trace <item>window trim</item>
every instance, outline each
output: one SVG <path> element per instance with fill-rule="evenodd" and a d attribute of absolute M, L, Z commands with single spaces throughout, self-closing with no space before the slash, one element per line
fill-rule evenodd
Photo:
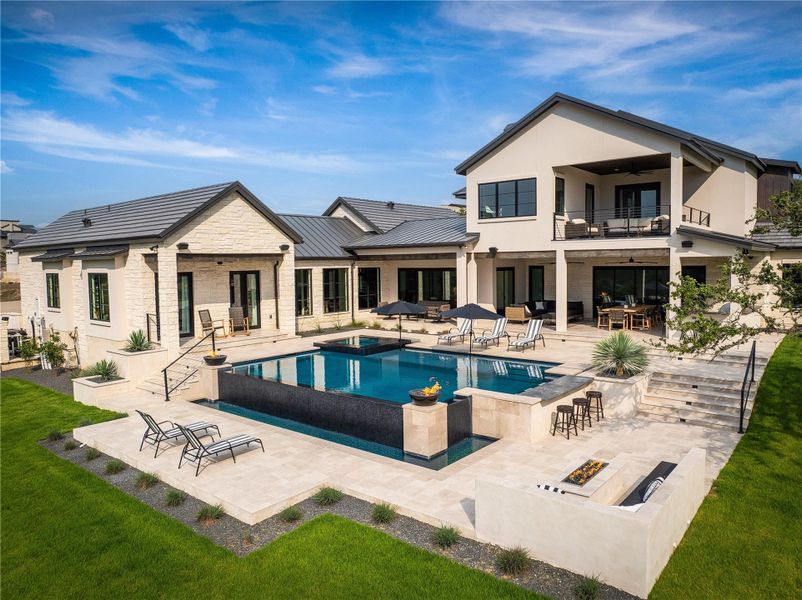
<path fill-rule="evenodd" d="M 526 177 L 524 178 L 486 182 L 477 184 L 478 196 L 478 220 L 484 220 L 530 218 L 537 217 L 537 177 Z M 515 215 L 498 216 L 499 206 L 499 184 L 515 183 Z M 518 184 L 525 181 L 532 181 L 533 185 L 534 200 L 533 213 L 523 215 L 519 214 L 519 195 Z M 494 197 L 495 203 L 493 216 L 486 216 L 482 208 L 482 197 L 481 190 L 482 186 L 490 186 L 494 186 Z"/>
<path fill-rule="evenodd" d="M 381 301 L 381 271 L 380 267 L 358 267 L 357 272 L 357 306 L 358 310 L 369 310 L 378 307 Z M 375 304 L 370 305 L 369 300 L 369 294 L 362 295 L 361 291 L 360 280 L 363 271 L 375 271 L 376 277 Z M 368 300 L 363 307 L 363 297 L 368 299 Z"/>
<path fill-rule="evenodd" d="M 565 185 L 565 177 L 555 177 L 555 199 L 554 210 L 555 214 L 561 215 L 565 213 L 565 194 L 566 190 Z M 562 181 L 562 190 L 559 190 L 557 183 Z M 561 191 L 561 198 L 557 195 Z"/>
<path fill-rule="evenodd" d="M 348 312 L 349 308 L 349 290 L 348 273 L 349 269 L 346 267 L 334 267 L 332 268 L 325 268 L 322 270 L 323 276 L 322 288 L 323 294 L 323 310 L 324 314 L 335 314 Z M 328 301 L 326 294 L 327 290 L 327 279 L 326 274 L 333 271 L 340 271 L 344 273 L 344 277 L 342 281 L 343 287 L 343 294 L 344 295 L 329 299 L 338 300 L 341 296 L 344 300 L 344 306 L 338 306 L 333 310 L 329 310 L 327 305 Z"/>
<path fill-rule="evenodd" d="M 295 307 L 296 317 L 306 317 L 314 315 L 314 305 L 312 289 L 312 273 L 313 269 L 308 268 L 295 269 Z M 306 278 L 306 282 L 301 282 L 301 285 L 306 287 L 307 312 L 303 312 L 299 305 L 302 298 L 298 293 L 299 279 L 298 280 L 299 273 L 303 273 L 304 277 Z"/>
<path fill-rule="evenodd" d="M 46 286 L 46 305 L 48 309 L 61 310 L 60 297 L 60 280 L 59 273 L 55 272 L 45 272 Z M 55 293 L 51 295 L 51 280 L 55 280 L 55 285 L 54 287 Z M 56 302 L 51 303 L 51 299 Z"/>
<path fill-rule="evenodd" d="M 89 321 L 100 323 L 110 323 L 111 319 L 110 300 L 110 289 L 109 274 L 105 272 L 89 272 L 87 275 L 89 297 L 88 295 Z M 105 278 L 106 298 L 106 319 L 102 315 L 96 319 L 93 315 L 93 306 L 92 283 L 94 278 Z M 101 302 L 100 306 L 102 307 L 103 303 Z M 102 291 L 101 287 L 98 291 Z"/>

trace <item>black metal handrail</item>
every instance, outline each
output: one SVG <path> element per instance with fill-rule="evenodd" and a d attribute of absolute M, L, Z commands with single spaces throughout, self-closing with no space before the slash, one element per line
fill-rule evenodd
<path fill-rule="evenodd" d="M 571 211 L 553 214 L 553 235 L 555 240 L 603 238 L 634 237 L 667 236 L 671 231 L 670 208 L 666 206 L 651 207 L 613 208 Z"/>
<path fill-rule="evenodd" d="M 749 357 L 743 379 L 741 390 L 740 415 L 739 418 L 739 433 L 744 433 L 744 429 L 743 425 L 747 401 L 750 393 L 752 385 L 755 381 L 756 344 L 756 341 L 753 341 Z"/>
<path fill-rule="evenodd" d="M 685 222 L 710 227 L 710 213 L 690 206 L 683 206 L 682 220 Z"/>
<path fill-rule="evenodd" d="M 147 333 L 147 338 L 149 342 L 160 341 L 160 332 L 159 319 L 157 314 L 146 313 Z M 151 332 L 152 328 L 152 325 L 155 326 L 155 336 L 153 336 Z"/>
<path fill-rule="evenodd" d="M 179 387 L 197 372 L 197 368 L 193 369 L 186 377 L 172 387 L 169 386 L 168 370 L 182 359 L 188 354 L 195 350 L 198 346 L 211 337 L 212 350 L 216 352 L 215 335 L 215 331 L 213 329 L 185 351 L 177 358 L 166 366 L 162 371 L 164 384 L 165 396 L 165 401 L 170 401 L 170 393 Z"/>

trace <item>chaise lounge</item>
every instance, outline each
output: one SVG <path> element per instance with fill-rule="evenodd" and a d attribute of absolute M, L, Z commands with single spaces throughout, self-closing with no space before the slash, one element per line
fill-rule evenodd
<path fill-rule="evenodd" d="M 461 342 L 464 342 L 464 338 L 470 334 L 473 326 L 473 321 L 469 319 L 464 319 L 458 328 L 454 328 L 448 333 L 438 336 L 438 344 L 441 340 L 447 342 L 450 346 L 454 339 L 460 339 Z"/>
<path fill-rule="evenodd" d="M 157 455 L 161 442 L 173 440 L 183 437 L 182 427 L 168 420 L 157 422 L 150 414 L 137 410 L 136 411 L 146 423 L 147 427 L 142 439 L 139 451 L 141 452 L 146 443 L 155 444 L 154 459 Z M 203 421 L 189 424 L 184 429 L 190 431 L 194 434 L 203 432 L 202 437 L 207 436 L 214 438 L 214 434 L 208 432 L 213 429 L 219 437 L 221 435 L 217 425 Z M 165 429 L 161 426 L 165 424 L 169 424 L 171 428 Z"/>
<path fill-rule="evenodd" d="M 489 335 L 485 335 L 486 332 L 484 331 L 474 339 L 474 343 L 487 347 L 488 343 L 495 342 L 498 346 L 502 337 L 509 337 L 509 335 L 506 331 L 506 327 L 508 322 L 507 318 L 503 317 L 495 321 L 494 326 Z"/>
<path fill-rule="evenodd" d="M 542 341 L 545 349 L 545 339 L 541 332 L 543 323 L 542 319 L 533 319 L 529 321 L 527 332 L 519 333 L 516 339 L 508 338 L 508 352 L 512 347 L 523 351 L 527 345 L 532 344 L 534 348 L 538 340 Z"/>
<path fill-rule="evenodd" d="M 182 451 L 179 463 L 179 470 L 185 458 L 189 462 L 196 462 L 196 477 L 198 476 L 201 463 L 203 459 L 213 457 L 225 452 L 229 452 L 232 459 L 236 462 L 236 458 L 233 450 L 238 447 L 247 447 L 252 443 L 258 443 L 264 453 L 264 447 L 261 439 L 249 435 L 243 434 L 220 440 L 206 447 L 195 434 L 194 432 L 179 425 L 178 427 L 187 439 L 187 442 Z"/>

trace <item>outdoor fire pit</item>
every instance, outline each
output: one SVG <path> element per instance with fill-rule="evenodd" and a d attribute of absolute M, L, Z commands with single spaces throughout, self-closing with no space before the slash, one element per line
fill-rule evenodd
<path fill-rule="evenodd" d="M 579 467 L 575 469 L 562 480 L 564 482 L 573 484 L 579 486 L 583 486 L 605 468 L 609 463 L 593 459 L 589 459 Z"/>

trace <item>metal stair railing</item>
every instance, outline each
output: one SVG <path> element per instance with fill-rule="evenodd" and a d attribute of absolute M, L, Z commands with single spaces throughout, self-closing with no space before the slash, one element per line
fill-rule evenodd
<path fill-rule="evenodd" d="M 211 349 L 216 352 L 215 335 L 214 329 L 212 330 L 185 351 L 177 358 L 166 366 L 162 371 L 164 385 L 165 401 L 170 401 L 170 393 L 174 391 L 184 383 L 198 371 L 197 367 L 184 364 L 184 368 L 191 371 L 181 379 L 179 376 L 180 381 L 174 385 L 169 385 L 172 378 L 168 376 L 168 372 L 172 367 L 175 372 L 174 366 L 186 356 L 197 349 L 200 345 L 207 341 L 211 337 Z"/>

